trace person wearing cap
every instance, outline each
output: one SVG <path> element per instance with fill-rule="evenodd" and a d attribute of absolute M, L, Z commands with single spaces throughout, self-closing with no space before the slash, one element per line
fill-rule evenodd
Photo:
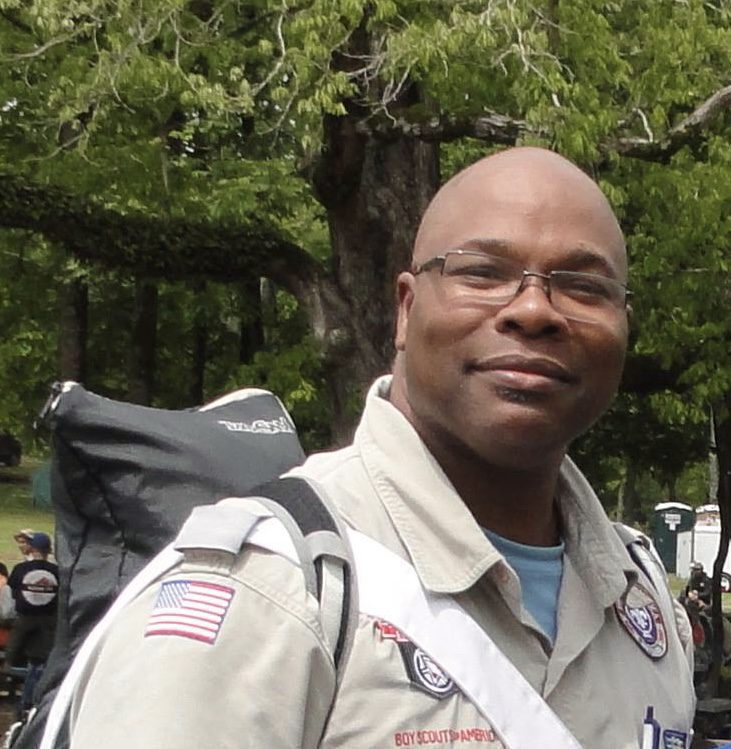
<path fill-rule="evenodd" d="M 45 663 L 52 647 L 55 629 L 58 588 L 58 565 L 48 559 L 51 549 L 51 539 L 47 534 L 35 531 L 28 541 L 30 559 L 15 565 L 8 580 L 15 604 L 17 616 L 6 651 L 6 666 L 11 667 L 23 666 L 27 664 L 37 665 Z"/>
<path fill-rule="evenodd" d="M 30 528 L 21 529 L 21 530 L 13 536 L 23 557 L 27 560 L 31 560 L 33 557 L 31 552 L 31 548 L 29 544 L 30 540 L 36 532 Z"/>

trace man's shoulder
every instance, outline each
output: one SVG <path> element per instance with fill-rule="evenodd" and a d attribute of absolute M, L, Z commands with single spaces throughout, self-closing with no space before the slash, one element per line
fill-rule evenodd
<path fill-rule="evenodd" d="M 295 475 L 316 480 L 321 480 L 345 468 L 351 463 L 359 460 L 359 452 L 354 443 L 344 447 L 331 450 L 317 452 L 307 457 L 303 464 L 292 469 L 286 475 Z"/>
<path fill-rule="evenodd" d="M 304 478 L 312 482 L 317 490 L 326 497 L 346 524 L 392 547 L 400 548 L 400 544 L 395 534 L 394 528 L 384 505 L 381 487 L 372 472 L 372 467 L 364 457 L 357 443 L 336 450 L 314 454 L 302 465 L 286 474 Z"/>

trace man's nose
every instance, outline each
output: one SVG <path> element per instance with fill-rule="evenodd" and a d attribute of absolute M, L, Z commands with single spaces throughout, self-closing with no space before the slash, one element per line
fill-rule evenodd
<path fill-rule="evenodd" d="M 561 313 L 557 312 L 550 300 L 550 289 L 548 280 L 545 276 L 538 274 L 526 274 L 514 298 L 497 313 L 495 321 L 498 328 L 504 332 L 511 331 L 519 331 L 531 337 L 547 335 L 556 335 L 568 329 L 567 320 Z"/>

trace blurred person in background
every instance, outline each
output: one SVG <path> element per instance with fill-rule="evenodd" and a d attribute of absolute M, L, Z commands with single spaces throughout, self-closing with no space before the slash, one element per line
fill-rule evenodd
<path fill-rule="evenodd" d="M 28 666 L 19 712 L 29 709 L 32 704 L 32 693 L 40 677 L 52 647 L 55 633 L 58 587 L 58 565 L 48 559 L 51 549 L 51 539 L 47 534 L 36 531 L 28 541 L 30 559 L 15 565 L 8 580 L 8 585 L 11 589 L 17 615 L 6 649 L 5 668 Z"/>
<path fill-rule="evenodd" d="M 15 618 L 15 605 L 10 587 L 8 584 L 8 569 L 6 565 L 0 562 L 0 647 L 4 648 L 7 644 L 9 637 L 13 619 Z"/>

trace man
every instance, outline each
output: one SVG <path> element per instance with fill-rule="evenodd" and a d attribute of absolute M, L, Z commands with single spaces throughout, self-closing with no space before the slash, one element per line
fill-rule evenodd
<path fill-rule="evenodd" d="M 687 597 L 695 590 L 697 600 L 706 605 L 711 605 L 712 589 L 712 581 L 705 572 L 703 564 L 699 562 L 693 562 L 691 565 L 690 576 L 683 595 Z"/>
<path fill-rule="evenodd" d="M 372 387 L 352 446 L 314 456 L 295 472 L 321 485 L 349 527 L 356 554 L 361 612 L 349 657 L 338 675 L 298 567 L 285 558 L 247 546 L 232 565 L 203 550 L 187 554 L 182 565 L 135 600 L 113 626 L 72 709 L 71 749 L 139 747 L 366 748 L 403 746 L 622 749 L 689 746 L 694 707 L 686 621 L 678 620 L 667 595 L 633 559 L 580 473 L 566 457 L 567 447 L 607 408 L 619 383 L 627 340 L 626 259 L 622 234 L 606 199 L 588 177 L 561 157 L 542 149 L 521 147 L 482 160 L 448 182 L 428 207 L 415 241 L 412 269 L 399 275 L 394 378 L 382 378 Z M 220 586 L 229 592 L 214 641 L 201 642 L 173 625 L 165 635 L 148 625 L 156 603 L 174 581 Z M 403 624 L 364 609 L 381 590 L 393 611 L 405 600 Z M 384 567 L 370 571 L 360 550 L 369 548 Z M 419 631 L 423 599 L 430 632 Z M 421 593 L 414 593 L 407 580 L 416 580 Z"/>

